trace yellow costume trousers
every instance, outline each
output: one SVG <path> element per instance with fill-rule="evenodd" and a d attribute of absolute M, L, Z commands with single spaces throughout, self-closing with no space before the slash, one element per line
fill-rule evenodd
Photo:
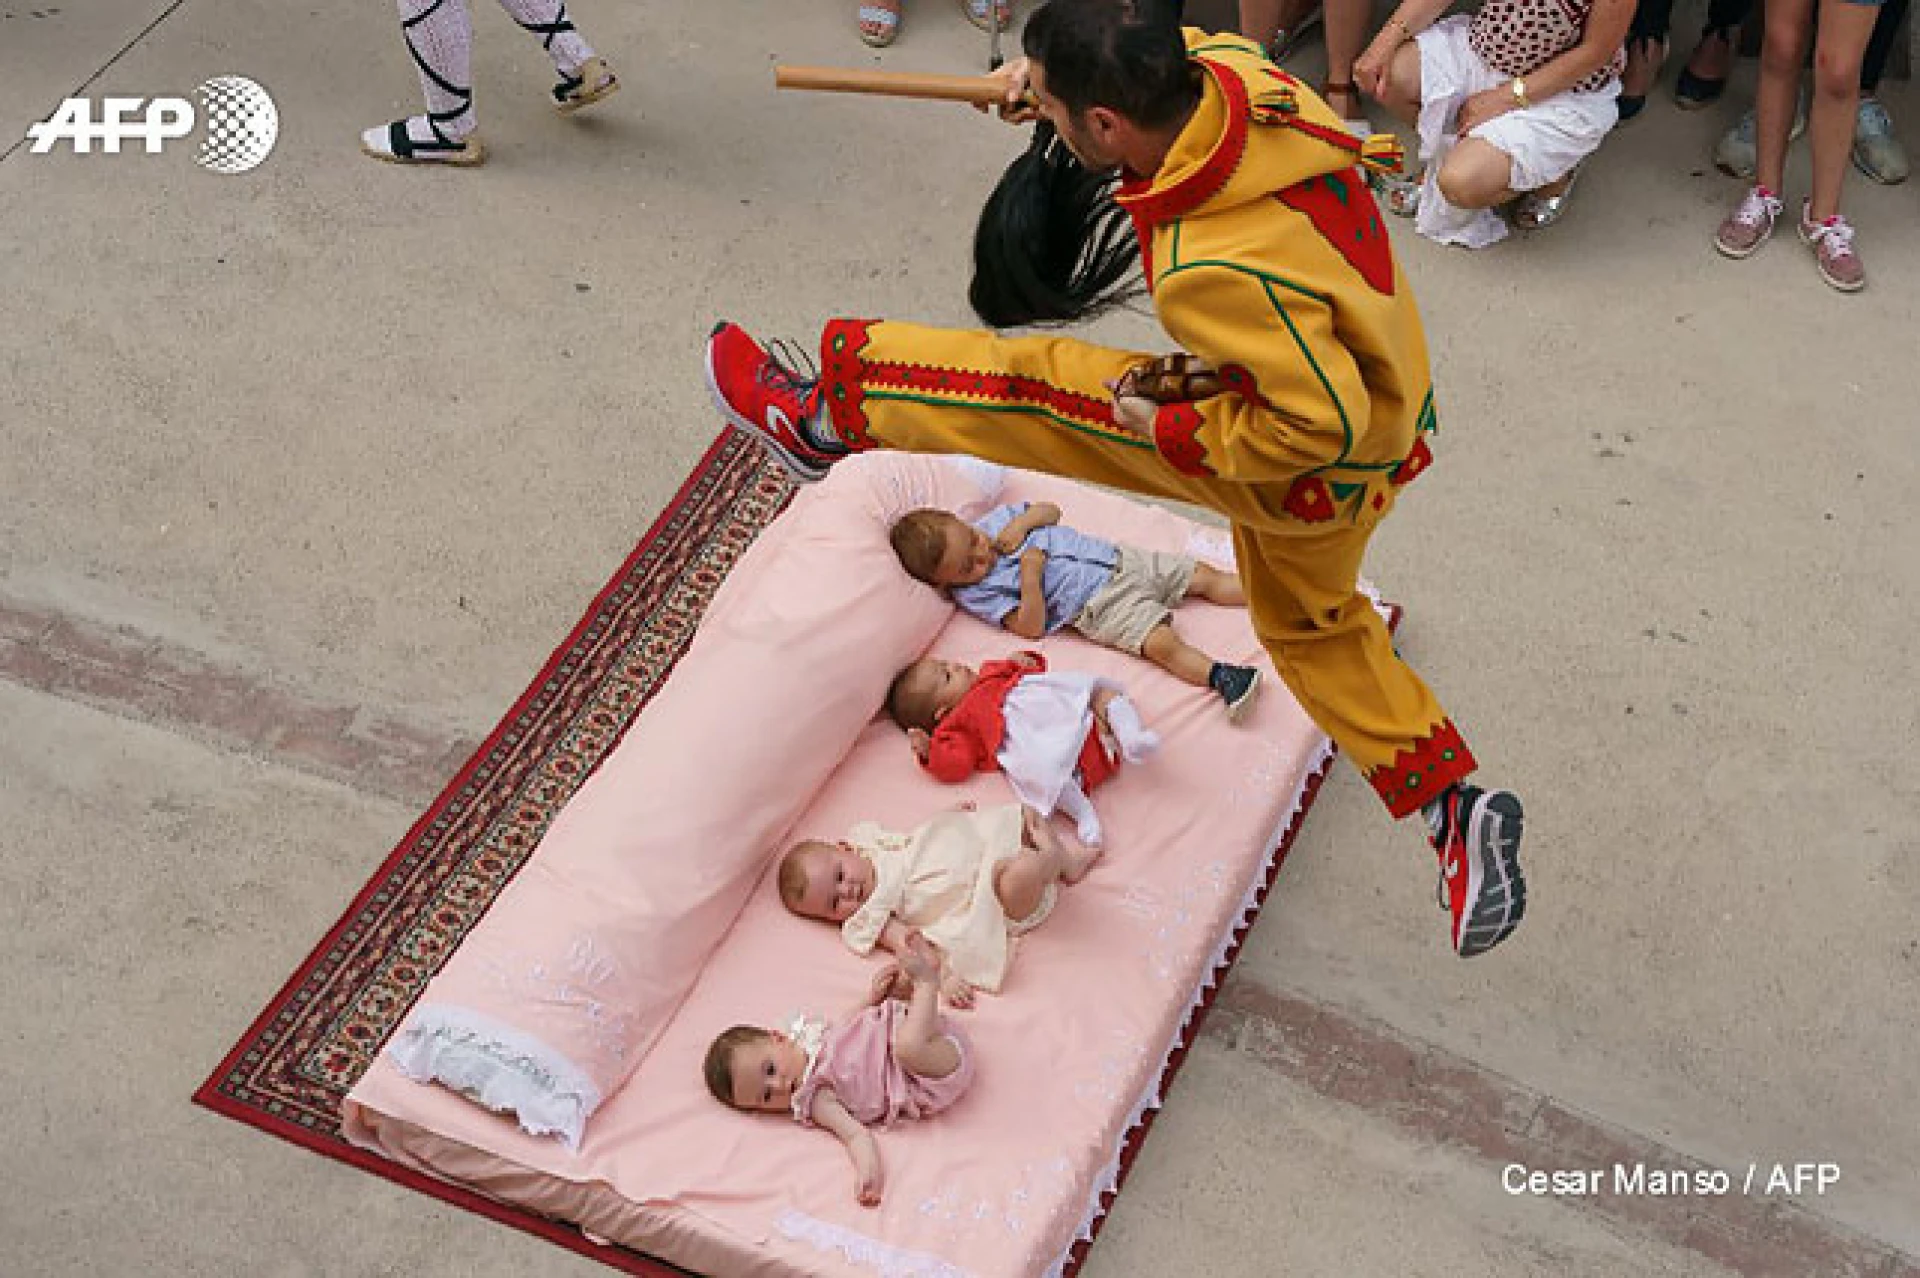
<path fill-rule="evenodd" d="M 1189 474 L 1167 462 L 1153 443 L 1114 426 L 1107 383 L 1150 356 L 1064 338 L 1014 337 L 897 323 L 843 320 L 830 323 L 823 337 L 821 390 L 832 427 L 851 450 L 885 447 L 922 453 L 957 453 L 1207 507 L 1231 520 L 1236 557 L 1256 634 L 1296 699 L 1370 780 L 1394 816 L 1405 816 L 1475 768 L 1470 752 L 1424 682 L 1398 657 L 1380 614 L 1356 585 L 1370 531 L 1392 503 L 1392 480 L 1378 466 L 1344 484 L 1337 468 L 1288 480 L 1237 481 L 1225 476 Z"/>

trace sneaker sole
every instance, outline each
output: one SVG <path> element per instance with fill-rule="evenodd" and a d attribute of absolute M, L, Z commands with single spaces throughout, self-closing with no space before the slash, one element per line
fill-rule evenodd
<path fill-rule="evenodd" d="M 378 161 L 399 166 L 422 167 L 438 166 L 443 167 L 476 167 L 484 162 L 486 155 L 484 147 L 477 140 L 469 138 L 467 148 L 458 152 L 427 153 L 416 157 L 403 157 L 394 153 L 377 149 L 362 141 L 359 148 L 363 154 Z"/>
<path fill-rule="evenodd" d="M 565 99 L 555 99 L 555 109 L 562 114 L 570 114 L 601 101 L 617 92 L 620 87 L 620 82 L 602 60 L 597 58 L 589 61 L 599 63 L 597 70 L 604 70 L 609 78 L 598 86 L 590 89 L 583 84 L 578 93 Z"/>
<path fill-rule="evenodd" d="M 1472 907 L 1455 947 L 1461 958 L 1474 957 L 1491 949 L 1511 934 L 1525 915 L 1526 889 L 1518 858 L 1524 812 L 1518 798 L 1507 791 L 1492 792 L 1474 814 L 1464 835 L 1470 851 L 1468 890 Z M 1497 831 L 1488 827 L 1496 818 L 1501 825 Z"/>
<path fill-rule="evenodd" d="M 1256 668 L 1249 686 L 1240 699 L 1227 705 L 1229 722 L 1238 725 L 1250 711 L 1263 684 L 1263 677 L 1260 671 Z"/>
<path fill-rule="evenodd" d="M 714 404 L 730 424 L 756 442 L 798 482 L 807 483 L 817 482 L 826 476 L 826 467 L 815 467 L 794 455 L 759 426 L 733 409 L 720 390 L 712 363 L 712 345 L 711 340 L 703 355 L 705 379 Z"/>
<path fill-rule="evenodd" d="M 1879 185 L 1888 186 L 1899 185 L 1907 180 L 1909 172 L 1902 172 L 1891 176 L 1863 161 L 1856 150 L 1851 156 L 1853 167 L 1864 176 Z"/>
<path fill-rule="evenodd" d="M 1866 280 L 1850 281 L 1838 280 L 1828 272 L 1818 258 L 1816 250 L 1815 264 L 1817 272 L 1825 283 L 1836 290 L 1845 293 L 1853 293 L 1863 290 Z M 1813 249 L 1813 242 L 1805 225 L 1796 218 L 1796 229 L 1802 243 Z"/>
<path fill-rule="evenodd" d="M 1714 239 L 1715 248 L 1725 257 L 1735 260 L 1743 260 L 1753 255 L 1770 240 L 1773 232 L 1770 228 L 1767 233 L 1750 245 L 1742 249 L 1730 246 L 1716 235 Z"/>

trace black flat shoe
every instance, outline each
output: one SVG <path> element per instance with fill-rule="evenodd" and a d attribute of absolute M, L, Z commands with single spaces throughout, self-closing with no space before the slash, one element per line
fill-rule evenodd
<path fill-rule="evenodd" d="M 1683 110 L 1698 110 L 1716 101 L 1723 95 L 1728 83 L 1728 77 L 1708 78 L 1691 73 L 1690 66 L 1692 59 L 1690 54 L 1687 64 L 1682 67 L 1676 79 L 1674 94 L 1676 104 Z M 1733 49 L 1735 30 L 1711 29 L 1702 33 L 1700 45 L 1711 39 L 1719 39 Z"/>

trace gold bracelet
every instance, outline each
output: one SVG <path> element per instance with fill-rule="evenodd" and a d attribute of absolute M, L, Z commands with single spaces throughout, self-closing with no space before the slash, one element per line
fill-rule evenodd
<path fill-rule="evenodd" d="M 1520 108 L 1530 108 L 1531 104 L 1524 79 L 1516 76 L 1512 81 L 1510 87 L 1512 96 Z"/>

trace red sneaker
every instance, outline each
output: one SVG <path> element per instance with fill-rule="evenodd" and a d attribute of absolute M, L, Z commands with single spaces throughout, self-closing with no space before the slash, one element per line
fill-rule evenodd
<path fill-rule="evenodd" d="M 737 325 L 725 321 L 712 329 L 705 355 L 708 386 L 718 408 L 733 425 L 755 437 L 799 482 L 820 480 L 843 453 L 825 451 L 808 440 L 803 423 L 818 409 L 817 379 L 798 372 L 762 346 Z"/>
<path fill-rule="evenodd" d="M 1452 919 L 1452 943 L 1459 957 L 1472 957 L 1496 946 L 1517 927 L 1525 912 L 1526 886 L 1518 861 L 1523 813 L 1516 795 L 1460 783 L 1443 794 L 1438 822 L 1429 816 L 1434 846 L 1440 858 L 1439 894 Z"/>

